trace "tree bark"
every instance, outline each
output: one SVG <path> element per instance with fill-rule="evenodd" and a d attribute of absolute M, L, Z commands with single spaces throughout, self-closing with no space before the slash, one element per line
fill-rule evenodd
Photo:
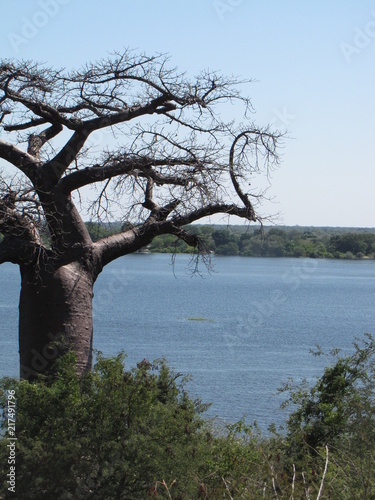
<path fill-rule="evenodd" d="M 39 373 L 49 373 L 56 360 L 64 353 L 72 349 L 76 354 L 76 373 L 81 375 L 92 367 L 93 324 L 92 319 L 93 275 L 78 260 L 64 265 L 60 265 L 55 269 L 45 269 L 21 268 L 21 288 L 19 310 L 20 378 L 34 379 Z"/>
<path fill-rule="evenodd" d="M 114 259 L 138 250 L 159 235 L 172 234 L 203 251 L 197 237 L 184 227 L 205 217 L 217 214 L 233 215 L 252 221 L 261 221 L 253 206 L 262 199 L 263 193 L 247 185 L 253 176 L 278 164 L 277 146 L 282 136 L 279 132 L 271 133 L 268 129 L 223 122 L 215 106 L 229 102 L 242 104 L 245 118 L 252 109 L 250 101 L 237 88 L 247 82 L 204 71 L 193 82 L 174 70 L 168 70 L 165 56 L 135 55 L 128 50 L 108 60 L 89 64 L 82 70 L 65 73 L 25 62 L 0 61 L 0 130 L 9 140 L 0 139 L 0 157 L 23 174 L 9 180 L 0 173 L 0 264 L 8 261 L 20 265 L 22 281 L 19 322 L 21 377 L 32 379 L 39 373 L 48 373 L 62 353 L 71 350 L 76 353 L 77 371 L 79 375 L 90 369 L 92 362 L 92 307 L 93 285 L 102 268 Z M 121 208 L 120 220 L 126 222 L 123 232 L 93 242 L 74 201 L 72 193 L 87 185 L 98 185 L 98 194 L 86 205 L 93 219 L 109 218 Z M 90 145 L 87 140 L 93 132 L 114 127 L 123 133 L 123 145 L 110 152 L 109 145 Z M 241 201 L 240 205 L 232 201 L 233 195 Z M 230 142 L 229 163 L 226 147 Z"/>

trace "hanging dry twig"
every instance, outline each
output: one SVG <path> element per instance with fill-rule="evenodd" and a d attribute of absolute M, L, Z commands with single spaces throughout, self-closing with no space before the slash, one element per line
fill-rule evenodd
<path fill-rule="evenodd" d="M 325 446 L 326 452 L 326 459 L 325 466 L 321 482 L 320 487 L 317 498 L 316 500 L 319 500 L 321 496 L 323 490 L 324 482 L 328 467 L 329 457 L 329 452 L 328 445 Z"/>

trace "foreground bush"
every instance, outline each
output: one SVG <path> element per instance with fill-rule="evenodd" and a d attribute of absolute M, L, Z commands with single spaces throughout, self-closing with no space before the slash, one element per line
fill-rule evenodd
<path fill-rule="evenodd" d="M 190 486 L 185 478 L 191 478 L 199 469 L 199 464 L 204 462 L 205 449 L 198 431 L 204 425 L 200 415 L 204 408 L 199 401 L 192 401 L 178 384 L 179 377 L 169 371 L 164 361 L 154 365 L 145 361 L 139 364 L 137 369 L 131 372 L 125 372 L 122 355 L 112 359 L 99 358 L 94 371 L 79 381 L 74 373 L 74 359 L 67 357 L 62 360 L 56 376 L 51 380 L 42 380 L 32 383 L 24 381 L 5 380 L 2 384 L 2 389 L 14 388 L 17 399 L 17 498 L 28 499 L 73 498 L 118 499 L 125 498 L 145 498 L 149 489 L 160 479 L 169 484 L 177 477 L 176 491 L 190 492 Z M 7 450 L 3 439 L 1 451 L 2 478 L 5 478 Z"/>
<path fill-rule="evenodd" d="M 290 396 L 288 402 L 292 404 L 294 409 L 287 422 L 287 434 L 283 441 L 283 448 L 287 462 L 298 463 L 300 468 L 314 471 L 318 457 L 326 454 L 326 450 L 329 449 L 330 457 L 325 484 L 326 490 L 332 494 L 331 498 L 364 500 L 362 499 L 375 499 L 375 346 L 375 342 L 371 335 L 367 335 L 361 345 L 355 342 L 353 355 L 338 356 L 339 352 L 332 352 L 334 356 L 331 365 L 326 368 L 323 374 L 311 389 L 306 383 L 293 387 L 286 387 Z M 319 349 L 314 355 L 325 355 Z"/>
<path fill-rule="evenodd" d="M 257 430 L 240 422 L 219 428 L 202 417 L 207 405 L 189 397 L 184 388 L 184 378 L 170 370 L 164 361 L 152 363 L 143 360 L 132 372 L 125 369 L 123 355 L 107 359 L 100 356 L 92 373 L 79 380 L 74 374 L 74 357 L 69 355 L 61 359 L 54 375 L 34 382 L 3 379 L 0 384 L 0 399 L 3 410 L 7 407 L 8 390 L 14 391 L 17 402 L 16 429 L 16 493 L 9 492 L 6 480 L 9 470 L 8 457 L 7 420 L 3 418 L 0 445 L 1 498 L 32 499 L 98 499 L 102 500 L 162 498 L 185 499 L 257 498 L 375 499 L 375 463 L 374 340 L 368 336 L 362 348 L 356 344 L 353 356 L 337 357 L 313 387 L 302 385 L 286 387 L 293 407 L 284 432 L 263 438 Z"/>

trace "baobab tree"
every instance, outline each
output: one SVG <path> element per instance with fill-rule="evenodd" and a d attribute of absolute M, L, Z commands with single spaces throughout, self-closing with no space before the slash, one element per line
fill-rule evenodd
<path fill-rule="evenodd" d="M 257 206 L 262 195 L 249 185 L 251 175 L 268 169 L 278 161 L 277 149 L 281 134 L 256 127 L 248 118 L 251 108 L 250 100 L 241 94 L 241 81 L 205 71 L 192 80 L 167 67 L 168 59 L 161 54 L 150 57 L 125 51 L 76 71 L 54 70 L 35 63 L 6 60 L 0 61 L 0 156 L 4 164 L 1 180 L 0 209 L 0 263 L 11 262 L 20 266 L 21 286 L 19 310 L 19 341 L 21 377 L 32 378 L 39 372 L 48 372 L 53 358 L 70 348 L 76 352 L 78 375 L 90 369 L 92 361 L 93 329 L 92 314 L 93 285 L 104 266 L 120 256 L 134 252 L 148 244 L 158 235 L 171 233 L 203 253 L 199 239 L 185 227 L 191 223 L 215 214 L 235 215 L 250 221 L 261 221 Z M 77 204 L 88 196 L 91 204 L 84 204 L 90 215 L 99 219 L 112 213 L 126 223 L 122 232 L 93 242 L 84 222 L 83 207 Z M 219 114 L 220 108 L 227 114 L 238 112 L 238 105 L 242 106 L 246 124 L 236 128 L 234 122 L 222 119 Z M 87 186 L 96 186 L 94 199 L 88 193 Z"/>

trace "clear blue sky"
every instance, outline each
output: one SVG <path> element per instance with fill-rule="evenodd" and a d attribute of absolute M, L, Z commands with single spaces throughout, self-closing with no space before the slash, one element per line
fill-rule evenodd
<path fill-rule="evenodd" d="M 256 111 L 255 119 L 260 126 L 271 122 L 281 129 L 287 129 L 291 139 L 286 141 L 281 167 L 273 174 L 271 191 L 276 203 L 264 210 L 283 213 L 278 222 L 288 225 L 341 226 L 375 226 L 374 190 L 375 186 L 375 3 L 369 0 L 317 0 L 308 2 L 299 0 L 142 0 L 122 2 L 113 0 L 20 0 L 2 3 L 0 42 L 2 57 L 38 60 L 57 67 L 74 67 L 106 56 L 109 52 L 127 47 L 150 53 L 167 51 L 172 57 L 171 63 L 193 75 L 206 68 L 257 80 L 246 88 Z"/>

